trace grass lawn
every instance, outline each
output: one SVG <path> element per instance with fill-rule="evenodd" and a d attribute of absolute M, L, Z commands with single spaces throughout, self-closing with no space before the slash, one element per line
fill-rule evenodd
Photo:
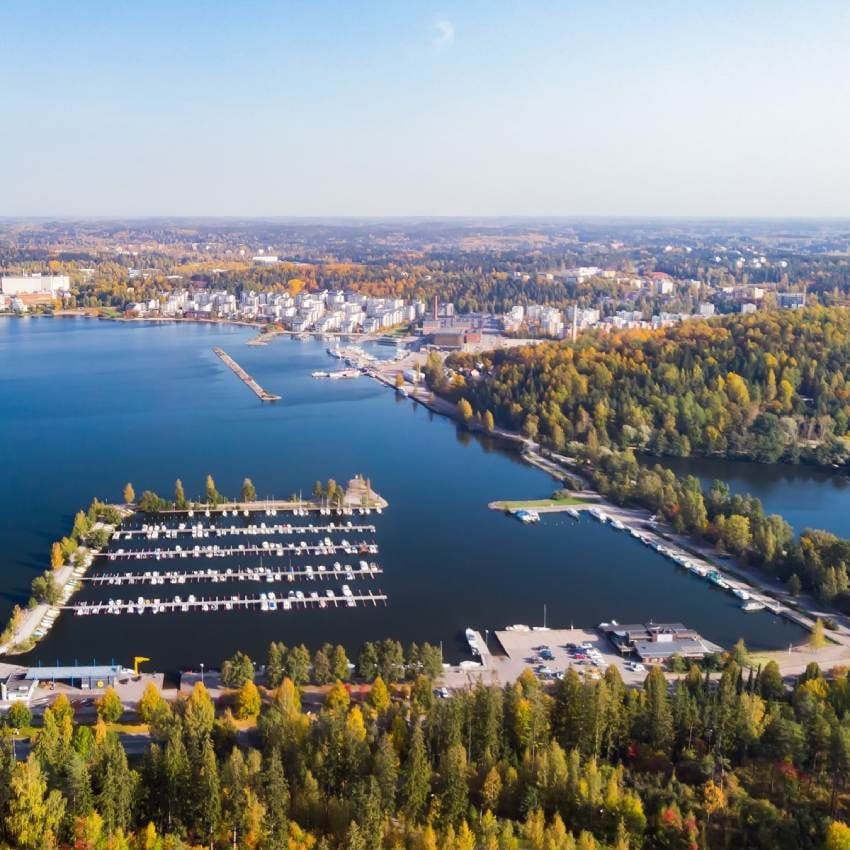
<path fill-rule="evenodd" d="M 530 500 L 506 501 L 498 501 L 493 503 L 494 508 L 504 510 L 531 509 L 546 507 L 553 507 L 568 506 L 597 503 L 596 499 L 579 497 L 565 496 L 565 497 Z"/>

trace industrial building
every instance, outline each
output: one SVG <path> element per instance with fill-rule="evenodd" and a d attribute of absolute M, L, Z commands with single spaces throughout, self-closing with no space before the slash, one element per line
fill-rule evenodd
<path fill-rule="evenodd" d="M 0 276 L 0 292 L 5 295 L 12 296 L 44 294 L 55 296 L 70 290 L 70 278 L 66 275 L 45 275 L 36 274 L 20 276 Z"/>

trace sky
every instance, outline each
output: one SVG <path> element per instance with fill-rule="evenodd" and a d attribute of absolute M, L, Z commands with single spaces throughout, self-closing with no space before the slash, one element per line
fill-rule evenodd
<path fill-rule="evenodd" d="M 287 0 L 78 0 L 0 0 L 0 216 L 485 216 L 850 216 L 849 3 L 843 2 L 767 0 L 466 0 L 462 2 Z"/>

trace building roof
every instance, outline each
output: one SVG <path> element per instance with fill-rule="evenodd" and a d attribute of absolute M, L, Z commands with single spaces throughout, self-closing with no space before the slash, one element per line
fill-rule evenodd
<path fill-rule="evenodd" d="M 668 642 L 646 641 L 638 641 L 634 642 L 634 649 L 640 658 L 668 658 L 675 654 L 685 657 L 703 656 L 709 653 L 708 649 L 700 640 L 688 639 L 675 639 Z"/>
<path fill-rule="evenodd" d="M 72 666 L 32 667 L 27 669 L 25 674 L 26 678 L 43 680 L 91 678 L 104 679 L 113 678 L 121 674 L 124 669 L 121 665 L 82 665 L 80 666 Z"/>

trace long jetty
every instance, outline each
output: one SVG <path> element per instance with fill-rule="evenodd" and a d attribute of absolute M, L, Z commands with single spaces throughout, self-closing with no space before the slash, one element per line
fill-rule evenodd
<path fill-rule="evenodd" d="M 206 612 L 238 610 L 286 611 L 300 608 L 357 607 L 358 603 L 377 607 L 378 603 L 387 603 L 388 596 L 381 592 L 346 593 L 344 588 L 341 594 L 328 589 L 323 595 L 316 591 L 283 596 L 263 593 L 258 596 L 240 596 L 197 598 L 193 595 L 186 598 L 176 597 L 170 600 L 157 598 L 153 599 L 142 598 L 136 601 L 113 600 L 109 602 L 89 603 L 81 602 L 59 606 L 64 610 L 72 611 L 78 616 L 102 614 L 130 614 L 201 611 Z"/>
<path fill-rule="evenodd" d="M 97 557 L 107 558 L 111 561 L 124 559 L 147 560 L 154 560 L 191 557 L 222 557 L 252 555 L 266 555 L 273 556 L 318 554 L 333 555 L 337 553 L 345 553 L 350 555 L 376 553 L 378 549 L 377 544 L 364 541 L 356 544 L 346 543 L 321 543 L 310 545 L 305 542 L 284 544 L 265 541 L 265 546 L 255 545 L 221 546 L 216 545 L 198 546 L 184 549 L 180 547 L 132 550 L 98 551 L 92 554 Z"/>
<path fill-rule="evenodd" d="M 81 580 L 99 586 L 105 585 L 116 586 L 140 584 L 158 585 L 209 582 L 215 583 L 253 581 L 280 582 L 284 580 L 292 582 L 298 579 L 316 580 L 337 579 L 345 579 L 352 581 L 358 578 L 373 578 L 382 573 L 382 568 L 374 563 L 363 562 L 356 567 L 336 563 L 328 567 L 320 565 L 315 568 L 308 566 L 302 569 L 262 567 L 241 567 L 223 570 L 210 569 L 206 570 L 194 570 L 186 572 L 170 571 L 162 573 L 156 571 L 113 573 L 99 573 L 95 575 L 83 576 Z"/>
<path fill-rule="evenodd" d="M 280 400 L 281 396 L 270 393 L 260 386 L 253 377 L 244 370 L 233 358 L 220 348 L 214 347 L 212 350 L 257 396 L 261 401 L 268 402 L 272 402 Z"/>
<path fill-rule="evenodd" d="M 193 537 L 224 536 L 230 535 L 239 536 L 283 535 L 334 532 L 376 533 L 376 526 L 369 524 L 354 524 L 350 522 L 344 525 L 317 525 L 295 526 L 287 524 L 235 526 L 237 525 L 217 526 L 213 523 L 205 525 L 201 523 L 187 525 L 183 522 L 176 528 L 169 527 L 163 523 L 145 524 L 139 529 L 122 530 L 113 532 L 111 536 L 112 540 L 140 538 L 157 539 L 161 536 L 167 539 L 174 539 L 179 535 L 189 535 Z"/>

